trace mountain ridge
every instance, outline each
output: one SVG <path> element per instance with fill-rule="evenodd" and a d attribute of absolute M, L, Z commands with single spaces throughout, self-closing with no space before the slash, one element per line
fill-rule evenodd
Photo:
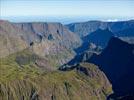
<path fill-rule="evenodd" d="M 75 28 L 79 28 L 76 33 L 72 32 L 68 30 L 68 26 L 65 26 L 59 23 L 34 22 L 24 23 L 13 23 L 8 21 L 4 21 L 0 20 L 0 43 L 1 49 L 6 48 L 7 51 L 2 52 L 2 54 L 0 50 L 0 56 L 2 72 L 2 78 L 0 78 L 1 82 L 0 83 L 2 87 L 2 96 L 6 99 L 7 93 L 3 91 L 10 91 L 11 94 L 7 95 L 16 99 L 17 93 L 15 89 L 16 87 L 12 84 L 10 82 L 16 78 L 18 79 L 15 83 L 18 87 L 18 82 L 21 86 L 17 88 L 23 87 L 25 83 L 28 90 L 25 95 L 26 98 L 33 98 L 38 100 L 38 96 L 44 98 L 42 94 L 46 93 L 47 94 L 49 90 L 53 91 L 51 87 L 56 91 L 55 88 L 59 89 L 60 92 L 62 88 L 63 98 L 67 93 L 67 98 L 76 98 L 70 95 L 78 95 L 68 91 L 72 87 L 71 91 L 75 91 L 74 87 L 80 90 L 78 91 L 84 91 L 76 86 L 85 86 L 87 89 L 89 82 L 94 83 L 89 85 L 90 89 L 82 93 L 84 99 L 87 95 L 87 91 L 96 96 L 90 98 L 102 99 L 100 98 L 105 98 L 112 92 L 111 87 L 112 82 L 114 94 L 112 94 L 109 96 L 116 95 L 122 96 L 133 92 L 132 84 L 134 84 L 133 80 L 134 74 L 133 76 L 134 57 L 133 48 L 134 50 L 133 37 L 133 31 L 134 21 L 122 22 L 111 22 L 91 21 L 84 24 L 84 25 L 80 24 Z M 50 87 L 47 87 L 48 91 L 38 89 L 38 87 L 43 88 L 34 84 L 38 84 L 40 83 L 31 81 L 34 79 L 41 82 L 41 80 L 38 80 L 38 75 L 47 81 L 60 81 L 62 86 L 59 86 L 58 83 L 52 83 Z M 53 92 L 48 97 L 50 99 L 58 98 L 59 95 Z M 10 87 L 14 87 L 15 94 L 11 89 L 7 90 L 6 86 Z M 76 80 L 80 79 L 83 78 L 87 80 L 82 79 L 80 83 L 72 85 L 77 82 Z M 103 84 L 103 85 L 107 85 L 101 88 L 96 90 L 96 88 Z M 76 49 L 80 49 L 78 48 L 82 48 L 81 52 L 77 52 Z M 7 85 L 2 83 L 7 81 L 8 80 L 9 84 Z M 33 83 L 26 83 L 27 79 Z M 98 78 L 99 76 L 100 81 L 93 80 Z M 24 97 L 20 94 L 19 94 L 20 98 Z M 59 78 L 64 79 L 62 82 Z M 97 69 L 95 65 L 99 66 Z M 89 31 L 91 33 L 85 33 Z M 92 62 L 94 64 L 88 64 Z M 43 70 L 43 76 L 41 75 Z M 67 72 L 67 75 L 63 74 Z M 131 83 L 125 83 L 129 81 Z M 85 45 L 83 45 L 85 41 Z M 48 78 L 54 79 L 52 80 Z M 101 81 L 104 82 L 99 83 Z M 73 26 L 70 27 L 74 28 Z M 109 80 L 108 82 L 107 77 Z M 56 77 L 56 79 L 53 78 Z"/>
<path fill-rule="evenodd" d="M 81 37 L 85 36 L 91 33 L 92 32 L 93 32 L 100 28 L 100 29 L 104 30 L 102 29 L 108 29 L 112 32 L 114 33 L 120 31 L 124 29 L 131 28 L 129 27 L 133 28 L 134 26 L 134 20 L 122 21 L 112 22 L 98 21 L 94 20 L 96 21 L 90 21 L 84 22 L 74 23 L 66 25 L 71 31 L 77 34 Z"/>
<path fill-rule="evenodd" d="M 51 60 L 51 57 L 59 60 L 55 61 L 54 66 L 58 66 L 61 65 L 66 62 L 70 59 L 75 55 L 73 51 L 73 48 L 75 48 L 81 44 L 81 39 L 76 35 L 61 24 L 59 23 L 40 23 L 36 22 L 30 23 L 12 23 L 8 21 L 5 21 L 1 20 L 1 24 L 0 24 L 4 29 L 4 31 L 0 32 L 0 34 L 3 34 L 3 32 L 7 31 L 7 34 L 13 34 L 10 36 L 20 38 L 22 38 L 17 40 L 23 40 L 24 43 L 25 41 L 26 47 L 22 49 L 20 50 L 22 50 L 26 48 L 29 48 L 38 55 L 47 58 L 47 60 Z M 9 55 L 7 50 L 7 54 L 5 53 L 0 53 L 0 56 L 7 56 L 8 55 Z M 12 38 L 12 41 L 10 41 L 11 45 L 13 45 L 17 44 L 17 42 L 15 43 L 11 42 L 14 40 Z M 10 27 L 10 29 L 7 29 L 7 26 L 8 24 Z M 19 44 L 20 48 L 24 46 Z M 9 45 L 9 48 L 14 50 L 12 46 L 11 48 Z M 7 25 L 5 27 L 4 24 L 5 22 Z M 18 50 L 14 52 L 21 51 L 19 50 Z M 2 39 L 1 42 L 3 41 Z M 0 46 L 3 47 L 5 46 Z M 61 58 L 63 57 L 64 59 Z M 48 57 L 45 57 L 46 56 Z"/>

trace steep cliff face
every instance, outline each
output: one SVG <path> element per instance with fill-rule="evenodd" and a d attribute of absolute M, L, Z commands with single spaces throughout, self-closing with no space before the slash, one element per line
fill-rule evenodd
<path fill-rule="evenodd" d="M 81 37 L 83 37 L 87 35 L 92 32 L 93 32 L 99 28 L 97 27 L 99 27 L 101 22 L 99 21 L 88 21 L 90 22 L 77 23 L 73 23 L 66 26 L 71 30 L 71 31 L 76 33 Z"/>
<path fill-rule="evenodd" d="M 111 85 L 104 74 L 98 69 L 95 65 L 87 63 L 82 63 L 78 65 L 75 69 L 68 71 L 55 71 L 48 69 L 43 70 L 39 68 L 37 63 L 36 62 L 37 59 L 40 59 L 36 56 L 32 56 L 34 55 L 26 51 L 25 52 L 21 52 L 16 54 L 10 55 L 10 57 L 5 57 L 7 58 L 0 59 L 2 63 L 1 64 L 0 70 L 1 74 L 0 81 L 0 99 L 3 100 L 10 100 L 8 99 L 17 100 L 67 100 L 90 100 L 88 99 L 95 100 L 105 100 L 108 95 L 112 93 Z M 19 59 L 20 56 L 24 56 L 22 57 L 26 59 Z M 27 58 L 31 59 L 27 61 L 26 58 Z"/>
<path fill-rule="evenodd" d="M 88 44 L 93 42 L 94 43 L 98 46 L 98 44 L 102 48 L 104 49 L 108 43 L 109 39 L 110 41 L 111 36 L 121 37 L 122 39 L 132 42 L 134 41 L 132 38 L 133 36 L 134 38 L 134 20 L 129 20 L 131 21 L 127 21 L 111 22 L 94 21 L 83 22 L 81 23 L 74 23 L 67 25 L 66 26 L 73 32 L 77 34 L 82 38 L 83 42 L 83 43 L 80 48 L 78 48 L 76 52 L 79 53 L 83 52 L 83 50 L 86 50 L 88 46 Z"/>
<path fill-rule="evenodd" d="M 0 51 L 0 56 L 3 57 L 16 52 L 19 51 L 26 49 L 24 48 L 28 48 L 30 49 L 35 53 L 40 56 L 45 58 L 54 66 L 59 66 L 65 63 L 71 59 L 74 55 L 74 53 L 72 49 L 80 45 L 81 44 L 81 40 L 78 35 L 75 34 L 67 29 L 66 27 L 59 23 L 18 23 L 13 23 L 6 21 L 2 21 L 1 19 L 0 26 L 0 46 L 2 47 Z M 54 60 L 53 61 L 53 62 L 50 61 Z"/>
<path fill-rule="evenodd" d="M 128 21 L 114 22 L 106 22 L 96 21 L 92 21 L 80 23 L 73 23 L 66 26 L 73 32 L 76 33 L 80 36 L 82 37 L 87 35 L 99 29 L 105 30 L 103 29 L 108 29 L 112 32 L 115 33 L 115 36 L 117 32 L 130 28 L 134 28 L 134 21 L 132 20 Z"/>
<path fill-rule="evenodd" d="M 61 65 L 65 63 L 71 59 L 73 58 L 74 54 L 73 50 L 71 49 L 75 48 L 81 44 L 81 40 L 78 35 L 75 34 L 67 29 L 66 27 L 59 23 L 40 23 L 34 22 L 32 23 L 13 23 L 13 25 L 26 32 L 28 34 L 24 34 L 23 36 L 30 46 L 31 42 L 32 44 L 32 48 L 35 53 L 46 58 L 46 59 L 50 61 L 53 66 L 57 66 Z M 52 61 L 54 62 L 51 62 Z"/>
<path fill-rule="evenodd" d="M 30 40 L 30 41 L 34 41 L 36 40 L 38 36 L 42 39 L 46 40 L 50 40 L 65 46 L 68 48 L 77 47 L 77 46 L 80 42 L 80 40 L 79 36 L 68 30 L 66 27 L 59 23 L 42 23 L 35 22 L 31 23 L 14 23 L 14 26 L 16 26 L 20 29 L 30 33 L 34 35 L 35 36 L 30 38 L 29 36 Z"/>
<path fill-rule="evenodd" d="M 25 41 L 22 37 L 21 34 L 25 33 L 24 32 L 13 26 L 10 22 L 6 21 L 0 20 L 0 57 L 4 57 L 10 54 L 14 53 L 18 51 L 20 51 L 28 47 L 27 43 Z M 17 33 L 19 32 L 20 34 Z"/>

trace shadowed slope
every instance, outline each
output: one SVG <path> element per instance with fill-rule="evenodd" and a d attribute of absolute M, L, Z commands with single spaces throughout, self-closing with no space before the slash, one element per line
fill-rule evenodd
<path fill-rule="evenodd" d="M 113 87 L 115 94 L 126 94 L 133 93 L 134 87 L 133 88 L 134 80 L 134 73 L 133 75 L 134 67 L 134 44 L 130 44 L 119 39 L 114 37 L 112 38 L 111 38 L 108 44 L 108 45 L 103 51 L 100 55 L 96 55 L 92 56 L 89 60 L 89 62 L 91 62 L 99 66 L 99 68 L 103 70 L 103 71 L 111 82 L 112 82 Z"/>

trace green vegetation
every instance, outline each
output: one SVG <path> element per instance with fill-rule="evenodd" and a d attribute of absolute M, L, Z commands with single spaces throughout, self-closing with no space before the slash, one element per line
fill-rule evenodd
<path fill-rule="evenodd" d="M 70 59 L 68 58 L 73 56 L 71 55 L 73 55 L 71 51 L 67 50 L 63 50 L 65 51 L 62 51 L 56 54 L 50 54 L 45 56 L 46 59 L 50 62 L 51 66 L 58 67 L 62 65 L 61 62 L 62 64 L 65 60 Z"/>
<path fill-rule="evenodd" d="M 1 82 L 17 79 L 23 79 L 23 78 L 28 76 L 33 77 L 34 77 L 40 73 L 41 73 L 41 69 L 40 69 L 36 66 L 34 62 L 35 62 L 35 60 L 39 58 L 39 57 L 33 54 L 29 51 L 28 50 L 24 50 L 24 51 L 13 54 L 5 58 L 1 58 L 0 61 L 0 82 Z"/>
<path fill-rule="evenodd" d="M 5 58 L 0 59 L 0 100 L 88 100 L 92 100 L 105 99 L 108 94 L 112 92 L 111 87 L 112 86 L 105 86 L 105 79 L 99 75 L 94 77 L 88 76 L 75 69 L 75 70 L 65 72 L 59 71 L 54 71 L 48 72 L 39 68 L 35 63 L 35 59 L 39 59 L 39 57 L 33 54 L 27 50 L 22 51 L 24 52 L 19 52 L 15 54 L 13 54 Z M 89 69 L 91 69 L 87 71 L 98 71 L 95 65 L 89 64 L 84 64 L 84 63 L 80 65 L 82 66 Z M 25 60 L 25 59 L 29 59 L 30 60 Z"/>

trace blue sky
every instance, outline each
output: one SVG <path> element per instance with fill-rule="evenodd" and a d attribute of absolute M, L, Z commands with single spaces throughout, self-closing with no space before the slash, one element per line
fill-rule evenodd
<path fill-rule="evenodd" d="M 27 17 L 32 16 L 36 16 L 55 17 L 73 17 L 71 18 L 78 17 L 83 17 L 87 16 L 91 18 L 102 18 L 123 19 L 133 19 L 134 17 L 134 0 L 0 0 L 0 8 L 1 18 L 5 18 L 9 19 L 11 18 L 23 16 Z"/>

